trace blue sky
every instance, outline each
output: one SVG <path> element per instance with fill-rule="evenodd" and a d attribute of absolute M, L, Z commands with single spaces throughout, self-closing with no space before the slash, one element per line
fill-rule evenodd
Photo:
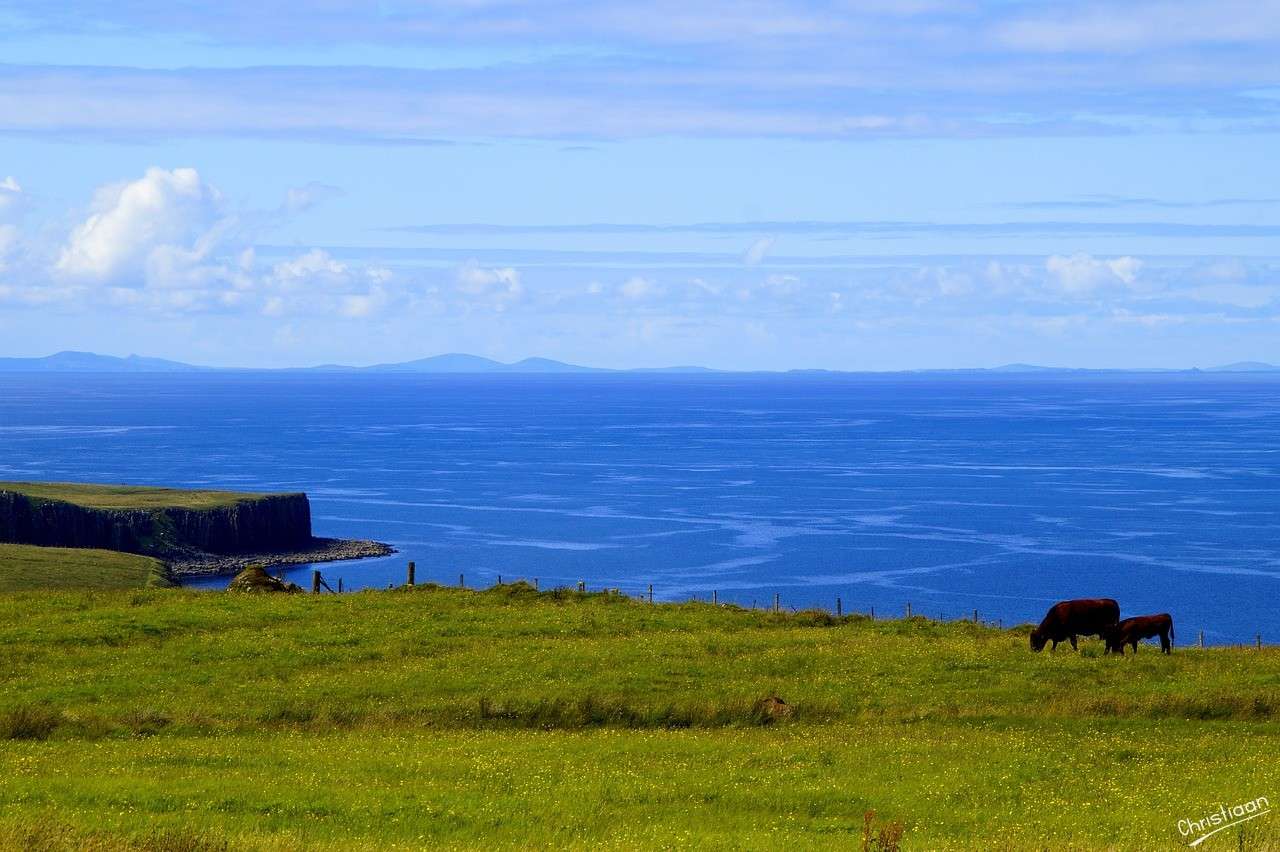
<path fill-rule="evenodd" d="M 461 350 L 508 360 L 537 355 L 608 367 L 698 363 L 719 367 L 881 369 L 994 365 L 1016 361 L 1085 366 L 1186 366 L 1280 358 L 1280 2 L 959 2 L 927 0 L 593 3 L 450 0 L 439 2 L 0 2 L 0 355 L 37 355 L 68 348 L 162 356 L 220 365 L 371 363 Z"/>

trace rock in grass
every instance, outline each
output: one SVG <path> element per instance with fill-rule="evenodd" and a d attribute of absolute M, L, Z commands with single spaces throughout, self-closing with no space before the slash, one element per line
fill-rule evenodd
<path fill-rule="evenodd" d="M 766 724 L 785 718 L 791 715 L 793 711 L 793 707 L 780 697 L 770 696 L 757 701 L 753 707 L 754 715 L 759 722 Z"/>
<path fill-rule="evenodd" d="M 263 567 L 255 564 L 247 567 L 233 578 L 227 588 L 228 592 L 253 593 L 274 592 L 293 593 L 302 592 L 301 587 L 292 583 L 287 583 L 278 578 L 269 575 Z"/>

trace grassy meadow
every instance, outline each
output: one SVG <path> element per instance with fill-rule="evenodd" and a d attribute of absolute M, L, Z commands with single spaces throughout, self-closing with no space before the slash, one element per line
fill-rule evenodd
<path fill-rule="evenodd" d="M 173 589 L 0 594 L 0 849 L 348 849 L 560 846 L 887 849 L 1158 849 L 1184 846 L 1176 822 L 1259 796 L 1280 796 L 1280 650 L 1178 648 L 1167 658 L 1148 645 L 1135 658 L 1102 657 L 1100 642 L 1084 642 L 1081 652 L 1030 653 L 1025 631 L 922 619 L 879 621 L 814 613 L 777 614 L 704 604 L 652 605 L 609 594 L 540 593 L 520 584 L 482 592 L 432 587 L 342 595 L 240 596 Z M 1207 840 L 1202 849 L 1280 849 L 1280 827 L 1267 816 Z M 758 703 L 767 696 L 783 697 L 791 713 L 777 718 Z"/>
<path fill-rule="evenodd" d="M 57 500 L 95 509 L 139 509 L 182 508 L 198 510 L 230 506 L 242 501 L 269 496 L 264 494 L 208 490 L 196 490 L 141 486 L 77 483 L 0 482 L 0 491 L 13 491 L 36 499 Z"/>
<path fill-rule="evenodd" d="M 0 593 L 41 589 L 131 589 L 170 584 L 163 563 L 150 557 L 104 550 L 36 547 L 27 545 L 0 543 Z"/>

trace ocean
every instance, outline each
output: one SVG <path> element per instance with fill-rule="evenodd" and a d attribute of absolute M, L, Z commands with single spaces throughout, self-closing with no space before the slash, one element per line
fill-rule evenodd
<path fill-rule="evenodd" d="M 245 372 L 198 374 L 0 374 L 0 479 L 93 481 L 308 492 L 317 536 L 382 539 L 401 551 L 387 558 L 319 565 L 329 583 L 352 589 L 403 582 L 407 560 L 416 561 L 418 581 L 479 586 L 535 576 L 542 588 L 579 583 L 670 600 L 711 597 L 747 606 L 819 607 L 897 617 L 910 604 L 915 614 L 1013 624 L 1039 620 L 1054 600 L 1086 596 L 1116 597 L 1124 614 L 1172 612 L 1178 642 L 1236 643 L 1280 640 L 1280 377 L 1261 374 L 809 375 L 403 375 Z M 308 585 L 311 567 L 299 565 L 286 575 Z M 226 577 L 192 583 L 220 589 Z"/>

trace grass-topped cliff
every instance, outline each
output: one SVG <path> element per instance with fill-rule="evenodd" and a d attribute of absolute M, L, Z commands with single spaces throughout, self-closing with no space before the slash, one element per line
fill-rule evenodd
<path fill-rule="evenodd" d="M 0 542 L 57 547 L 96 548 L 168 558 L 195 553 L 233 554 L 307 547 L 312 541 L 309 503 L 305 494 L 259 494 L 114 485 L 55 483 L 0 482 Z"/>
<path fill-rule="evenodd" d="M 278 495 L 211 490 L 194 490 L 147 486 L 79 483 L 11 482 L 0 481 L 0 491 L 12 491 L 32 498 L 69 503 L 88 508 L 107 509 L 155 509 L 160 508 L 207 509 L 231 506 L 243 501 L 250 501 Z"/>
<path fill-rule="evenodd" d="M 1275 649 L 1179 648 L 1168 658 L 1146 647 L 1137 657 L 1103 657 L 1092 640 L 1080 652 L 1030 653 L 1025 631 L 916 620 L 874 621 L 816 613 L 778 614 L 702 604 L 650 605 L 618 596 L 543 592 L 518 584 L 481 592 L 433 587 L 342 595 L 234 595 L 171 590 L 0 594 L 0 848 L 304 849 L 473 848 L 886 848 L 863 845 L 864 815 L 874 809 L 873 833 L 902 824 L 902 849 L 1166 849 L 1185 845 L 1176 822 L 1280 790 L 1280 654 Z M 1206 842 L 1204 849 L 1276 848 L 1280 827 L 1268 816 Z M 784 698 L 792 713 L 776 719 L 757 702 L 772 695 Z"/>

